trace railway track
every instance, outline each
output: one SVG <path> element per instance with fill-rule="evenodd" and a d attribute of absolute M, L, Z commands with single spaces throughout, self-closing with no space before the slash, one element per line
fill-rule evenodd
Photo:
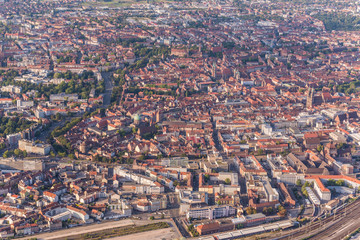
<path fill-rule="evenodd" d="M 341 220 L 337 221 L 328 228 L 324 228 L 315 235 L 307 239 L 310 239 L 316 240 L 327 239 L 334 239 L 332 240 L 342 239 L 350 233 L 356 230 L 360 225 L 359 218 L 360 206 L 358 205 L 357 204 L 358 208 L 353 208 L 351 212 L 347 213 Z"/>
<path fill-rule="evenodd" d="M 302 227 L 287 233 L 286 235 L 282 236 L 276 238 L 277 240 L 296 239 L 307 237 L 310 239 L 325 239 L 324 236 L 328 236 L 329 232 L 334 230 L 338 228 L 339 224 L 344 224 L 345 220 L 358 216 L 360 210 L 360 200 L 357 200 L 345 206 L 344 208 L 340 209 L 333 215 L 324 219 L 319 219 L 318 221 L 310 223 Z M 359 211 L 353 211 L 358 209 Z"/>

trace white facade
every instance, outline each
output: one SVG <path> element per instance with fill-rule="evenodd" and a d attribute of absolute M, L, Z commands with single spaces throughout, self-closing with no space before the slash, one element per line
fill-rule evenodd
<path fill-rule="evenodd" d="M 210 219 L 214 219 L 226 217 L 233 215 L 236 213 L 236 209 L 230 206 L 222 206 L 224 207 L 206 208 L 192 209 L 188 210 L 186 214 L 187 218 L 204 219 L 206 218 L 212 220 Z"/>
<path fill-rule="evenodd" d="M 320 205 L 321 202 L 320 201 L 310 187 L 306 187 L 307 192 L 309 196 L 309 198 L 313 204 L 318 205 Z"/>

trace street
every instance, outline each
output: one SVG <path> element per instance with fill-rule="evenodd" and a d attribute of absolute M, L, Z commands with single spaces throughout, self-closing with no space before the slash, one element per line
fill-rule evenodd
<path fill-rule="evenodd" d="M 103 102 L 104 107 L 107 107 L 111 102 L 111 98 L 113 87 L 111 77 L 111 72 L 102 72 L 101 74 L 105 84 L 105 90 Z"/>

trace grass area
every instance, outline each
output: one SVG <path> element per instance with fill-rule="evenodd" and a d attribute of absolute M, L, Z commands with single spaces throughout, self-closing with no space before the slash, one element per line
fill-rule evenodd
<path fill-rule="evenodd" d="M 360 234 L 360 228 L 358 228 L 358 229 L 349 235 L 344 238 L 344 240 L 348 240 L 352 238 L 350 237 L 357 235 L 359 232 Z"/>
<path fill-rule="evenodd" d="M 308 236 L 301 239 L 302 240 L 306 240 L 311 238 L 316 235 L 314 234 L 309 236 Z"/>
<path fill-rule="evenodd" d="M 147 3 L 147 0 L 104 0 L 98 0 L 95 2 L 85 2 L 84 1 L 83 6 L 92 7 L 107 7 L 111 8 L 126 7 L 130 6 L 133 4 L 143 4 Z M 165 0 L 149 0 L 149 3 L 158 2 L 168 2 Z"/>
<path fill-rule="evenodd" d="M 131 0 L 113 0 L 108 2 L 101 0 L 100 1 L 92 2 L 85 2 L 84 1 L 83 6 L 90 7 L 105 7 L 114 8 L 130 6 L 135 3 L 139 3 Z"/>
<path fill-rule="evenodd" d="M 277 230 L 273 232 L 266 232 L 249 236 L 244 237 L 236 238 L 236 240 L 255 240 L 268 239 L 272 238 L 271 239 L 282 236 L 281 235 L 281 231 Z"/>
<path fill-rule="evenodd" d="M 94 232 L 83 234 L 76 235 L 67 237 L 66 239 L 69 240 L 85 240 L 89 239 L 94 240 L 100 240 L 100 239 L 116 237 L 132 234 L 138 233 L 155 230 L 166 228 L 170 227 L 168 223 L 164 222 L 156 222 L 158 223 L 153 223 L 145 225 L 139 226 L 128 226 L 109 229 Z M 59 240 L 64 238 L 59 238 L 55 240 Z"/>

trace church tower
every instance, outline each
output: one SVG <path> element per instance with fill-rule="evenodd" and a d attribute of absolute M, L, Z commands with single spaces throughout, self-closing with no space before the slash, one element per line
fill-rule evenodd
<path fill-rule="evenodd" d="M 314 97 L 314 88 L 310 88 L 312 89 L 309 89 L 307 94 L 306 105 L 307 109 L 311 109 L 313 107 Z"/>
<path fill-rule="evenodd" d="M 213 62 L 212 71 L 212 76 L 215 80 L 216 78 L 216 64 L 217 63 Z"/>

